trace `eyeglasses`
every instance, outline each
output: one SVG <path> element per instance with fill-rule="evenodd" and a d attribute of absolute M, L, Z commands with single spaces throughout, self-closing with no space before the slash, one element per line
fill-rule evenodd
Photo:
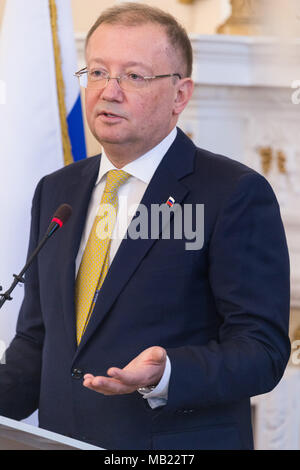
<path fill-rule="evenodd" d="M 107 72 L 100 69 L 96 69 L 89 70 L 85 67 L 74 74 L 79 80 L 80 86 L 91 89 L 101 89 L 106 87 L 110 79 L 116 79 L 120 87 L 124 90 L 133 91 L 144 88 L 148 85 L 150 81 L 157 79 L 168 77 L 177 77 L 181 79 L 181 75 L 177 73 L 161 75 L 151 76 L 142 76 L 138 74 L 134 73 L 130 73 L 121 75 L 117 77 L 111 77 Z"/>

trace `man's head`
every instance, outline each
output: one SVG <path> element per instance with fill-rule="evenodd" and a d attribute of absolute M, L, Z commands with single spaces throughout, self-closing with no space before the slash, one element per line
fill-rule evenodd
<path fill-rule="evenodd" d="M 183 78 L 169 77 L 147 80 L 145 88 L 134 90 L 127 90 L 115 80 L 110 80 L 102 89 L 86 88 L 86 108 L 88 123 L 94 135 L 113 159 L 118 155 L 126 154 L 131 161 L 159 143 L 172 129 L 176 125 L 179 115 L 183 110 L 192 94 L 193 84 L 190 77 L 192 69 L 192 49 L 187 34 L 172 16 L 158 9 L 145 5 L 133 3 L 126 3 L 107 10 L 100 16 L 87 35 L 86 46 L 86 59 L 89 72 L 93 71 L 94 75 L 107 74 L 111 77 L 119 77 L 125 74 L 135 74 L 145 77 L 153 77 L 159 75 L 178 74 Z"/>
<path fill-rule="evenodd" d="M 126 26 L 140 26 L 147 23 L 151 23 L 161 26 L 165 31 L 177 62 L 177 68 L 182 77 L 191 77 L 192 73 L 193 59 L 193 53 L 191 43 L 185 30 L 177 21 L 173 16 L 163 10 L 139 3 L 134 3 L 128 2 L 110 8 L 104 11 L 96 21 L 89 31 L 86 38 L 86 47 L 89 39 L 95 30 L 102 24 L 116 24 Z"/>

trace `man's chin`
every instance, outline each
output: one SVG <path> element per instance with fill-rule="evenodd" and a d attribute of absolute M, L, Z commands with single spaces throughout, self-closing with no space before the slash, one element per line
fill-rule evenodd
<path fill-rule="evenodd" d="M 93 133 L 93 134 L 96 139 L 101 145 L 105 144 L 112 145 L 119 145 L 126 144 L 126 137 L 117 132 L 111 131 L 113 130 L 105 131 L 100 131 L 96 129 Z"/>
<path fill-rule="evenodd" d="M 128 132 L 124 132 L 123 128 L 121 133 L 121 129 L 116 129 L 116 127 L 108 129 L 104 129 L 99 127 L 94 128 L 92 132 L 97 141 L 109 152 L 111 151 L 123 153 L 125 151 L 133 151 L 133 153 L 136 148 L 140 149 L 140 146 L 143 147 L 144 142 L 141 143 L 136 135 L 132 135 Z"/>
<path fill-rule="evenodd" d="M 118 145 L 122 146 L 123 145 L 125 146 L 127 142 L 124 139 L 120 138 L 116 138 L 99 136 L 95 136 L 99 143 L 104 146 L 107 145 Z"/>

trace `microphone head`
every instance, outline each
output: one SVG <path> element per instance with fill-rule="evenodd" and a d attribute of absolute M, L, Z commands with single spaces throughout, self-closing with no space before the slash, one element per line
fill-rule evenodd
<path fill-rule="evenodd" d="M 66 222 L 67 222 L 72 213 L 72 207 L 68 204 L 63 204 L 59 206 L 54 214 L 51 222 L 55 222 L 59 224 L 61 228 Z"/>

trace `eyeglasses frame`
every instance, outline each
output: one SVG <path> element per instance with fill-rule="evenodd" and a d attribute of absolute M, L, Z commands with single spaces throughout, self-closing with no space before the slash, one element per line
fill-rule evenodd
<path fill-rule="evenodd" d="M 178 73 L 174 73 L 170 74 L 164 74 L 152 76 L 143 76 L 142 78 L 145 80 L 149 81 L 161 78 L 171 77 L 176 76 L 181 80 L 182 78 L 180 74 Z M 112 77 L 108 75 L 106 79 L 106 84 L 102 87 L 104 88 L 107 86 L 108 82 L 112 79 L 116 79 L 121 89 L 120 81 L 125 74 L 117 77 Z M 88 67 L 84 67 L 74 74 L 78 79 L 85 73 L 89 73 Z"/>

